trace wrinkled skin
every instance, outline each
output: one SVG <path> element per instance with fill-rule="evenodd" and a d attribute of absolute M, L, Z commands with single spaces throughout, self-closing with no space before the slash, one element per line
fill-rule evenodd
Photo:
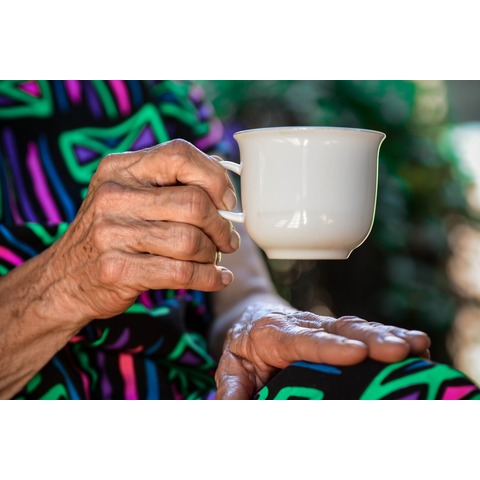
<path fill-rule="evenodd" d="M 214 157 L 208 156 L 186 141 L 175 140 L 144 150 L 109 155 L 102 160 L 91 180 L 87 194 L 75 218 L 63 236 L 44 251 L 0 278 L 0 398 L 9 398 L 17 392 L 82 328 L 94 319 L 115 317 L 131 306 L 139 294 L 150 289 L 193 289 L 213 292 L 225 289 L 233 280 L 233 272 L 217 265 L 219 252 L 231 253 L 238 249 L 240 241 L 230 222 L 220 216 L 218 209 L 232 209 L 236 202 L 234 189 L 225 170 Z"/>
<path fill-rule="evenodd" d="M 206 155 L 185 141 L 175 140 L 141 151 L 109 155 L 103 159 L 91 181 L 87 196 L 70 228 L 55 246 L 52 267 L 68 280 L 63 285 L 64 295 L 86 319 L 108 318 L 124 312 L 141 292 L 150 289 L 190 289 L 213 291 L 225 288 L 233 279 L 232 273 L 216 265 L 217 252 L 230 253 L 238 249 L 239 237 L 230 223 L 218 214 L 218 209 L 230 209 L 236 204 L 234 189 L 225 171 L 215 159 Z"/>
<path fill-rule="evenodd" d="M 228 331 L 222 354 L 216 374 L 217 390 L 216 399 L 249 399 L 265 385 L 277 371 L 296 361 L 306 361 L 343 366 L 357 364 L 369 357 L 386 363 L 400 361 L 410 354 L 420 356 L 429 357 L 430 338 L 424 333 L 419 331 L 409 331 L 401 328 L 374 323 L 355 317 L 344 317 L 336 318 L 319 316 L 309 312 L 289 311 L 270 311 L 263 306 L 254 305 L 247 310 L 240 321 Z"/>

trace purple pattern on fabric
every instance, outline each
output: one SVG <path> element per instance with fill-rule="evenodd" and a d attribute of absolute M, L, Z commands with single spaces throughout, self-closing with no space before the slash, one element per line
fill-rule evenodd
<path fill-rule="evenodd" d="M 147 125 L 141 132 L 135 141 L 132 147 L 132 150 L 136 150 L 141 149 L 152 146 L 155 142 L 155 137 L 151 127 Z"/>
<path fill-rule="evenodd" d="M 213 390 L 209 392 L 205 398 L 207 400 L 214 400 L 216 395 L 216 391 L 214 390 Z"/>
<path fill-rule="evenodd" d="M 193 85 L 189 92 L 189 96 L 192 101 L 196 103 L 198 103 L 202 101 L 204 97 L 204 92 L 202 88 L 198 85 Z"/>
<path fill-rule="evenodd" d="M 15 103 L 10 99 L 10 98 L 2 96 L 0 96 L 0 105 L 11 105 Z"/>
<path fill-rule="evenodd" d="M 85 82 L 85 92 L 89 108 L 96 119 L 103 117 L 102 106 L 95 90 L 89 82 Z"/>
<path fill-rule="evenodd" d="M 122 332 L 122 333 L 117 340 L 117 341 L 109 345 L 104 345 L 103 349 L 104 348 L 109 350 L 113 350 L 120 349 L 125 346 L 130 338 L 130 330 L 129 328 L 125 328 Z"/>
<path fill-rule="evenodd" d="M 213 113 L 213 109 L 211 105 L 207 104 L 202 104 L 198 110 L 198 113 L 200 120 L 204 121 L 211 117 Z"/>
<path fill-rule="evenodd" d="M 95 152 L 95 151 L 85 147 L 76 145 L 75 147 L 74 145 L 74 151 L 78 161 L 80 164 L 84 164 L 94 159 L 97 159 L 99 156 L 98 152 Z"/>
<path fill-rule="evenodd" d="M 108 377 L 106 366 L 106 355 L 101 351 L 97 351 L 97 360 L 99 368 L 101 372 L 100 385 L 102 393 L 102 399 L 111 399 L 112 391 L 112 387 Z"/>
<path fill-rule="evenodd" d="M 205 136 L 196 141 L 195 145 L 201 150 L 206 150 L 214 145 L 222 139 L 223 133 L 223 125 L 218 119 L 214 119 L 210 124 L 210 129 L 209 134 Z"/>
<path fill-rule="evenodd" d="M 34 222 L 39 220 L 31 206 L 23 180 L 17 153 L 13 132 L 9 129 L 4 129 L 4 142 L 7 153 L 7 157 L 9 161 L 17 188 L 18 188 L 18 196 L 24 212 L 26 220 Z"/>
<path fill-rule="evenodd" d="M 399 399 L 397 400 L 417 400 L 419 397 L 420 396 L 420 392 L 419 391 L 415 391 L 405 396 L 397 398 Z"/>
<path fill-rule="evenodd" d="M 199 357 L 195 355 L 191 352 L 187 350 L 181 357 L 180 359 L 180 363 L 188 365 L 199 365 L 203 363 L 203 360 Z"/>

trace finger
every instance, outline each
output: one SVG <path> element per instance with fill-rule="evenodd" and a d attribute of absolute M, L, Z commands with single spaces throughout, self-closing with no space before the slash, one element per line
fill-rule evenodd
<path fill-rule="evenodd" d="M 164 220 L 181 222 L 191 224 L 203 230 L 212 240 L 221 252 L 227 253 L 231 253 L 239 248 L 239 235 L 233 228 L 231 223 L 220 215 L 208 196 L 201 188 L 194 186 L 182 186 L 180 187 L 167 187 L 158 190 L 156 199 L 149 197 L 153 203 L 150 207 L 145 203 L 139 205 L 139 214 L 144 218 L 153 219 L 157 216 Z"/>
<path fill-rule="evenodd" d="M 217 383 L 216 399 L 221 400 L 247 400 L 252 398 L 254 394 L 255 382 L 249 375 L 247 371 L 242 366 L 240 360 L 230 353 L 226 351 L 221 358 L 215 375 L 216 385 Z"/>
<path fill-rule="evenodd" d="M 161 289 L 190 289 L 208 292 L 222 290 L 233 281 L 233 274 L 225 268 L 210 264 L 204 264 L 179 260 L 147 254 L 136 254 L 114 251 L 102 255 L 99 259 L 99 281 L 117 291 L 125 292 L 126 297 L 131 296 L 132 292 L 137 292 L 137 296 L 141 291 Z"/>
<path fill-rule="evenodd" d="M 355 317 L 341 317 L 325 325 L 325 328 L 333 333 L 361 341 L 367 345 L 369 349 L 369 356 L 373 359 L 389 363 L 402 360 L 407 357 L 410 353 L 421 354 L 429 345 L 429 341 L 428 336 L 415 334 L 409 336 L 405 330 L 390 326 L 368 322 L 365 320 Z M 421 351 L 416 350 L 426 344 L 426 348 Z"/>
<path fill-rule="evenodd" d="M 95 245 L 99 251 L 118 250 L 129 253 L 144 253 L 200 263 L 215 263 L 217 256 L 217 248 L 206 234 L 197 227 L 182 223 L 156 221 L 152 222 L 144 221 L 130 221 L 126 223 L 119 223 L 117 219 L 105 219 L 93 228 L 93 237 Z"/>
<path fill-rule="evenodd" d="M 426 359 L 428 360 L 432 359 L 431 358 L 430 350 L 428 349 L 420 355 L 421 357 Z"/>
<path fill-rule="evenodd" d="M 215 400 L 248 400 L 253 397 L 253 393 L 254 392 L 250 393 L 249 385 L 244 383 L 242 377 L 229 377 L 226 375 L 224 375 L 215 395 Z"/>
<path fill-rule="evenodd" d="M 295 327 L 291 329 L 292 338 L 290 340 L 284 339 L 284 345 L 282 352 L 284 358 L 289 364 L 298 361 L 308 361 L 316 363 L 328 363 L 334 365 L 351 365 L 359 363 L 367 358 L 368 349 L 364 343 L 326 332 L 323 329 L 319 330 L 309 328 Z"/>
<path fill-rule="evenodd" d="M 348 339 L 342 336 L 331 334 L 322 329 L 306 328 L 297 325 L 291 324 L 286 328 L 282 328 L 281 324 L 276 322 L 269 324 L 264 324 L 260 328 L 251 330 L 249 351 L 245 352 L 244 342 L 235 340 L 231 341 L 230 350 L 237 355 L 261 360 L 265 364 L 277 368 L 284 368 L 294 361 L 309 361 L 319 363 L 328 363 L 338 365 L 351 365 L 361 362 L 367 357 L 368 349 L 366 345 L 359 341 Z"/>
<path fill-rule="evenodd" d="M 204 190 L 195 186 L 183 186 L 156 188 L 138 187 L 127 186 L 111 182 L 107 182 L 97 189 L 95 196 L 95 205 L 96 211 L 108 217 L 114 213 L 123 215 L 128 218 L 152 221 L 169 221 L 190 224 L 201 229 L 208 235 L 219 250 L 225 253 L 231 253 L 239 247 L 239 237 L 237 232 L 233 230 L 231 223 L 219 215 L 217 210 Z"/>
<path fill-rule="evenodd" d="M 416 330 L 408 330 L 397 327 L 391 326 L 387 326 L 387 331 L 396 336 L 400 338 L 408 343 L 410 347 L 410 353 L 416 355 L 420 355 L 429 349 L 431 345 L 431 341 L 428 335 L 424 332 Z"/>
<path fill-rule="evenodd" d="M 207 155 L 185 140 L 176 139 L 142 151 L 137 161 L 129 167 L 129 171 L 139 182 L 157 186 L 164 186 L 181 184 L 198 186 L 206 191 L 217 209 L 233 209 L 236 203 L 236 195 L 225 169 L 213 158 Z"/>
<path fill-rule="evenodd" d="M 235 188 L 233 183 L 229 175 L 228 171 L 225 171 L 225 174 L 226 172 L 229 188 L 234 192 L 235 192 Z M 224 161 L 223 160 L 220 156 L 216 155 L 210 155 L 210 158 L 218 162 Z"/>

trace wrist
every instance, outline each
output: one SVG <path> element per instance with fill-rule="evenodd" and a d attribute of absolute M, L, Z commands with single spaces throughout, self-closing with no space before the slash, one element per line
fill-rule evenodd
<path fill-rule="evenodd" d="M 258 317 L 269 314 L 273 312 L 282 313 L 291 313 L 299 311 L 290 305 L 284 300 L 278 296 L 270 294 L 255 294 L 247 297 L 237 303 L 231 308 L 215 319 L 209 333 L 209 344 L 214 357 L 218 359 L 222 355 L 228 331 L 232 328 L 239 324 L 249 320 L 254 316 Z"/>
<path fill-rule="evenodd" d="M 56 244 L 53 245 L 21 266 L 9 275 L 15 274 L 15 283 L 13 287 L 22 300 L 23 312 L 23 317 L 32 319 L 48 333 L 56 332 L 68 340 L 93 319 L 83 313 L 83 308 L 69 293 L 69 279 L 65 274 L 65 269 L 57 262 Z"/>

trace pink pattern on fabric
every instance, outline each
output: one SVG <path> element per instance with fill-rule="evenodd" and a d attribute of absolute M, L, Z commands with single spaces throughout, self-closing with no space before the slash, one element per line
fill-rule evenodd
<path fill-rule="evenodd" d="M 120 80 L 111 80 L 107 82 L 109 83 L 116 98 L 117 103 L 119 108 L 119 110 L 122 114 L 127 115 L 131 113 L 131 107 L 127 88 L 124 81 Z"/>
<path fill-rule="evenodd" d="M 33 186 L 38 199 L 43 208 L 47 220 L 55 224 L 59 224 L 62 220 L 61 216 L 57 208 L 52 195 L 50 192 L 46 178 L 40 162 L 37 145 L 31 141 L 27 147 L 27 165 L 34 180 L 33 182 Z"/>
<path fill-rule="evenodd" d="M 457 400 L 463 398 L 471 392 L 477 388 L 473 385 L 467 385 L 463 386 L 451 386 L 447 387 L 443 395 L 442 400 Z"/>
<path fill-rule="evenodd" d="M 205 136 L 196 141 L 195 144 L 200 150 L 206 150 L 210 147 L 218 143 L 222 139 L 223 135 L 223 124 L 217 119 L 215 119 L 210 122 L 210 129 L 209 133 Z"/>
<path fill-rule="evenodd" d="M 139 398 L 136 384 L 136 380 L 133 357 L 132 355 L 123 353 L 119 353 L 119 369 L 124 381 L 124 394 L 126 400 L 136 400 Z"/>
<path fill-rule="evenodd" d="M 22 83 L 18 85 L 18 88 L 25 92 L 34 97 L 40 97 L 41 94 L 41 90 L 38 83 L 35 81 L 28 81 Z"/>
<path fill-rule="evenodd" d="M 15 266 L 17 266 L 23 263 L 23 259 L 7 248 L 3 246 L 0 245 L 0 258 L 4 259 L 5 260 L 11 264 Z"/>
<path fill-rule="evenodd" d="M 146 308 L 150 309 L 154 307 L 154 306 L 153 302 L 148 293 L 148 291 L 143 291 L 139 296 L 139 300 Z"/>
<path fill-rule="evenodd" d="M 66 80 L 65 82 L 66 90 L 69 96 L 72 103 L 77 104 L 81 102 L 81 82 L 78 80 Z"/>

